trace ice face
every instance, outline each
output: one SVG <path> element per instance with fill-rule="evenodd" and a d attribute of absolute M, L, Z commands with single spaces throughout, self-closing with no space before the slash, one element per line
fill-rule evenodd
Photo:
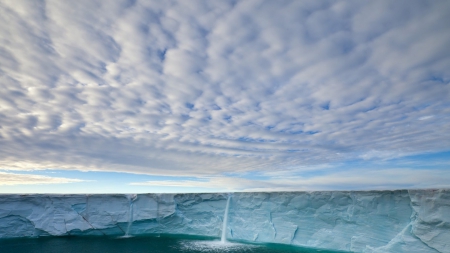
<path fill-rule="evenodd" d="M 425 191 L 412 190 L 410 193 L 412 207 L 414 211 L 412 215 L 412 224 L 413 222 L 412 230 L 413 234 L 426 244 L 440 252 L 450 252 L 450 191 L 441 190 Z"/>
<path fill-rule="evenodd" d="M 320 248 L 328 248 L 354 251 L 359 252 L 363 251 L 367 246 L 378 247 L 385 245 L 410 222 L 411 211 L 409 195 L 407 191 L 398 191 L 394 192 L 323 192 L 279 193 L 235 194 L 231 206 L 229 226 L 234 230 L 231 238 L 236 237 L 251 241 L 264 242 L 279 242 L 289 244 L 302 245 Z"/>
<path fill-rule="evenodd" d="M 289 244 L 310 247 L 369 253 L 392 252 L 450 252 L 450 190 L 398 190 L 400 191 L 327 192 L 234 193 L 230 199 L 226 235 L 228 240 Z M 127 231 L 130 235 L 153 234 L 180 234 L 221 237 L 228 194 L 140 194 L 130 199 L 130 195 L 0 195 L 0 238 L 72 235 L 112 235 L 123 236 Z"/>

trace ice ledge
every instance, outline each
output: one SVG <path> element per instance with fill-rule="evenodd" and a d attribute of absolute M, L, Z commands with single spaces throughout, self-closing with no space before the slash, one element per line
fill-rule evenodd
<path fill-rule="evenodd" d="M 394 252 L 435 252 L 450 253 L 450 190 L 431 190 L 361 191 L 246 193 L 234 193 L 231 197 L 226 235 L 229 240 L 281 243 L 310 247 L 369 253 Z M 136 196 L 116 194 L 108 195 L 0 195 L 0 238 L 75 235 L 124 235 L 127 231 L 129 235 L 144 234 L 184 234 L 220 237 L 225 206 L 228 194 L 140 194 Z"/>

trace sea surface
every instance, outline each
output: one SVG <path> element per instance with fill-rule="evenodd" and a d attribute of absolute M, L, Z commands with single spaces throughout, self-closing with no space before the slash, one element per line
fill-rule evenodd
<path fill-rule="evenodd" d="M 32 238 L 4 239 L 0 240 L 0 252 L 5 253 L 89 253 L 189 253 L 199 252 L 212 253 L 217 253 L 221 252 L 234 253 L 317 253 L 334 253 L 337 251 L 332 251 L 301 248 L 285 245 L 269 244 L 250 244 L 231 242 L 221 243 L 220 240 L 214 240 L 203 238 L 197 238 L 177 236 L 162 236 L 158 237 L 152 236 L 142 237 L 72 237 L 69 236 L 65 237 L 50 237 Z"/>

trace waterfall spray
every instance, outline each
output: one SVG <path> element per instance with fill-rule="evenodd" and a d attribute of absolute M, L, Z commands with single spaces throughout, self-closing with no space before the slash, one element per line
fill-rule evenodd
<path fill-rule="evenodd" d="M 225 210 L 223 221 L 222 228 L 221 242 L 224 243 L 227 241 L 226 238 L 226 232 L 228 220 L 228 215 L 230 199 L 231 199 L 231 195 L 228 195 L 228 197 Z"/>

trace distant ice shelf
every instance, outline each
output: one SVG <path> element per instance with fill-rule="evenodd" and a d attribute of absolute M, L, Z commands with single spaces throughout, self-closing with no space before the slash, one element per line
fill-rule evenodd
<path fill-rule="evenodd" d="M 149 194 L 127 195 L 114 194 L 110 195 L 0 195 L 0 238 L 78 235 L 110 235 L 125 236 L 152 234 L 179 234 L 222 237 L 222 228 L 226 228 L 224 235 L 227 240 L 290 244 L 299 246 L 368 253 L 395 252 L 435 252 L 450 253 L 450 190 L 441 189 L 437 190 L 358 191 L 294 192 L 211 194 Z M 224 217 L 229 195 L 228 214 L 224 225 Z"/>

